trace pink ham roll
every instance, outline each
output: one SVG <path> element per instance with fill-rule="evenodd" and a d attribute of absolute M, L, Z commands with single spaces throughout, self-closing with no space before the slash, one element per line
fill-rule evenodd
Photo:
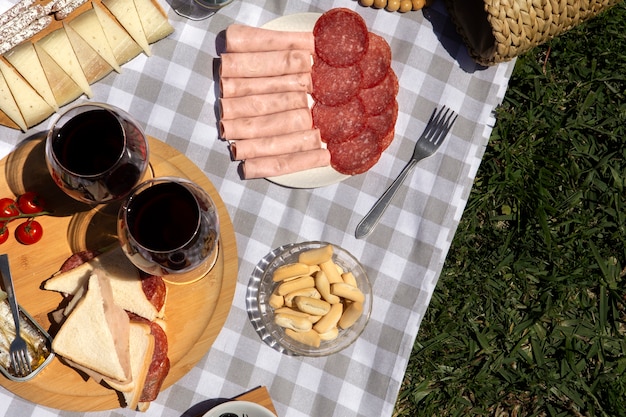
<path fill-rule="evenodd" d="M 281 112 L 296 109 L 308 107 L 308 100 L 306 92 L 286 92 L 279 93 L 252 95 L 242 97 L 228 98 L 220 98 L 221 119 L 224 120 L 258 116 Z"/>
<path fill-rule="evenodd" d="M 312 118 L 310 109 L 306 108 L 301 108 L 267 115 L 226 120 L 220 120 L 220 134 L 222 138 L 227 140 L 248 139 L 285 134 L 305 130 L 312 128 Z"/>
<path fill-rule="evenodd" d="M 330 154 L 327 149 L 322 148 L 318 149 L 276 156 L 272 156 L 255 158 L 245 160 L 242 165 L 244 178 L 247 179 L 273 177 L 325 166 L 330 165 Z"/>
<path fill-rule="evenodd" d="M 240 97 L 250 95 L 276 93 L 294 91 L 302 91 L 310 94 L 312 91 L 312 80 L 310 71 L 305 73 L 289 74 L 277 76 L 250 78 L 242 78 L 238 77 L 220 78 L 220 88 L 222 97 L 226 98 L 233 97 Z"/>
<path fill-rule="evenodd" d="M 312 53 L 315 50 L 313 32 L 289 32 L 266 29 L 237 24 L 232 24 L 226 30 L 226 52 L 250 52 L 271 51 L 295 49 L 307 50 Z"/>
<path fill-rule="evenodd" d="M 316 149 L 320 149 L 322 143 L 319 129 L 310 129 L 303 131 L 295 132 L 282 135 L 267 137 L 233 141 L 230 146 L 231 153 L 234 160 L 244 160 L 261 157 L 274 156 Z"/>
<path fill-rule="evenodd" d="M 312 65 L 310 52 L 305 50 L 282 50 L 280 51 L 256 52 L 226 53 L 222 53 L 221 58 L 220 77 L 264 77 L 311 72 Z"/>

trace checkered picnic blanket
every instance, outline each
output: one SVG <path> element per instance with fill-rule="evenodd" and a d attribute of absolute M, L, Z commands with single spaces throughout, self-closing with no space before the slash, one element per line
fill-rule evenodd
<path fill-rule="evenodd" d="M 131 112 L 146 128 L 146 132 L 183 152 L 206 173 L 219 192 L 233 221 L 238 246 L 239 274 L 232 307 L 225 326 L 207 355 L 184 377 L 161 394 L 145 415 L 182 416 L 193 404 L 209 398 L 234 396 L 257 385 L 267 386 L 280 417 L 327 416 L 391 416 L 420 323 L 426 311 L 463 210 L 495 120 L 492 113 L 504 96 L 514 62 L 481 69 L 471 59 L 440 1 L 429 9 L 401 14 L 362 7 L 354 0 L 252 0 L 232 2 L 207 21 L 189 21 L 175 14 L 162 0 L 176 32 L 153 46 L 153 57 L 140 56 L 123 66 L 122 74 L 111 74 L 93 86 L 94 101 L 105 101 Z M 346 7 L 359 11 L 371 30 L 387 39 L 393 50 L 393 67 L 400 80 L 399 113 L 394 141 L 371 171 L 330 186 L 313 189 L 290 189 L 262 179 L 243 181 L 225 143 L 218 138 L 216 110 L 215 59 L 223 49 L 225 27 L 234 22 L 257 26 L 283 15 L 305 12 L 322 12 L 334 7 Z M 259 338 L 246 312 L 247 285 L 258 262 L 275 248 L 285 244 L 310 240 L 328 241 L 347 249 L 363 263 L 373 284 L 373 309 L 369 325 L 356 343 L 340 353 L 324 358 L 292 357 L 276 351 Z M 450 136 L 435 155 L 419 163 L 371 236 L 361 241 L 354 238 L 354 228 L 408 160 L 416 140 L 435 107 L 447 105 L 460 114 Z M 24 401 L 2 388 L 0 392 L 0 415 L 21 416 L 75 416 L 79 414 L 51 409 Z M 0 127 L 0 155 L 5 155 L 29 135 Z M 137 415 L 132 411 L 121 409 L 86 414 L 93 417 Z M 0 0 L 0 10 L 7 9 L 11 1 Z M 45 129 L 47 122 L 34 129 Z"/>

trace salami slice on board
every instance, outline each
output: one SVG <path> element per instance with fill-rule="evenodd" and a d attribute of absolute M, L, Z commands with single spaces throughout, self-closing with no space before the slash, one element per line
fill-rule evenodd
<path fill-rule="evenodd" d="M 340 67 L 350 66 L 356 64 L 367 51 L 369 39 L 367 26 L 364 20 L 358 13 L 346 8 L 334 8 L 322 14 L 315 24 L 313 31 L 315 42 L 315 51 L 317 55 L 331 66 Z"/>
<path fill-rule="evenodd" d="M 366 127 L 367 119 L 362 104 L 359 99 L 355 97 L 347 103 L 339 106 L 327 106 L 316 102 L 312 108 L 312 115 L 314 127 L 319 128 L 322 140 L 327 143 L 334 142 L 341 142 L 359 134 Z"/>

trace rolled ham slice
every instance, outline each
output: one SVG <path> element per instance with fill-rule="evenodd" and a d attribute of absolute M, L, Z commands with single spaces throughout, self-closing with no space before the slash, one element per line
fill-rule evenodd
<path fill-rule="evenodd" d="M 319 129 L 310 129 L 308 130 L 290 133 L 283 135 L 234 141 L 230 146 L 231 153 L 234 160 L 244 160 L 261 157 L 271 156 L 275 156 L 321 148 L 321 137 Z"/>
<path fill-rule="evenodd" d="M 305 73 L 289 74 L 277 76 L 250 78 L 232 77 L 224 78 L 220 78 L 220 87 L 221 93 L 223 98 L 240 97 L 250 95 L 276 93 L 294 91 L 302 91 L 308 93 L 312 93 L 312 80 L 310 71 Z"/>
<path fill-rule="evenodd" d="M 281 112 L 296 109 L 308 107 L 308 99 L 306 92 L 286 92 L 278 93 L 253 95 L 231 98 L 220 98 L 221 119 L 224 120 L 258 116 Z"/>
<path fill-rule="evenodd" d="M 222 138 L 227 140 L 246 139 L 280 135 L 305 130 L 312 128 L 312 118 L 310 109 L 306 108 L 301 108 L 267 115 L 226 120 L 220 120 L 220 134 Z"/>
<path fill-rule="evenodd" d="M 297 49 L 306 50 L 312 53 L 315 50 L 314 39 L 312 32 L 301 32 L 281 31 L 259 28 L 237 24 L 232 24 L 226 30 L 226 52 L 250 52 L 271 51 Z"/>
<path fill-rule="evenodd" d="M 311 72 L 312 63 L 311 60 L 311 52 L 304 50 L 283 50 L 279 51 L 257 52 L 223 53 L 221 55 L 220 77 L 264 77 Z"/>
<path fill-rule="evenodd" d="M 330 165 L 330 153 L 324 147 L 319 149 L 311 150 L 276 156 L 272 156 L 255 158 L 245 160 L 242 165 L 243 175 L 245 179 L 273 177 L 325 166 Z"/>

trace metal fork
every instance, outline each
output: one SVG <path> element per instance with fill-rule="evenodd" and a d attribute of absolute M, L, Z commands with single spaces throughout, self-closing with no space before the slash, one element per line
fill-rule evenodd
<path fill-rule="evenodd" d="M 438 113 L 436 108 L 435 108 L 422 134 L 416 142 L 412 157 L 402 170 L 398 176 L 365 216 L 357 226 L 355 236 L 359 239 L 368 236 L 375 227 L 400 186 L 419 161 L 434 154 L 443 142 L 455 121 L 457 117 L 456 113 L 444 106 Z"/>
<path fill-rule="evenodd" d="M 15 338 L 10 346 L 10 354 L 12 367 L 16 375 L 21 377 L 29 374 L 32 372 L 27 345 L 20 333 L 20 329 L 19 312 L 17 303 L 15 297 L 13 282 L 10 270 L 8 255 L 2 254 L 0 257 L 0 272 L 11 309 L 15 324 Z"/>

